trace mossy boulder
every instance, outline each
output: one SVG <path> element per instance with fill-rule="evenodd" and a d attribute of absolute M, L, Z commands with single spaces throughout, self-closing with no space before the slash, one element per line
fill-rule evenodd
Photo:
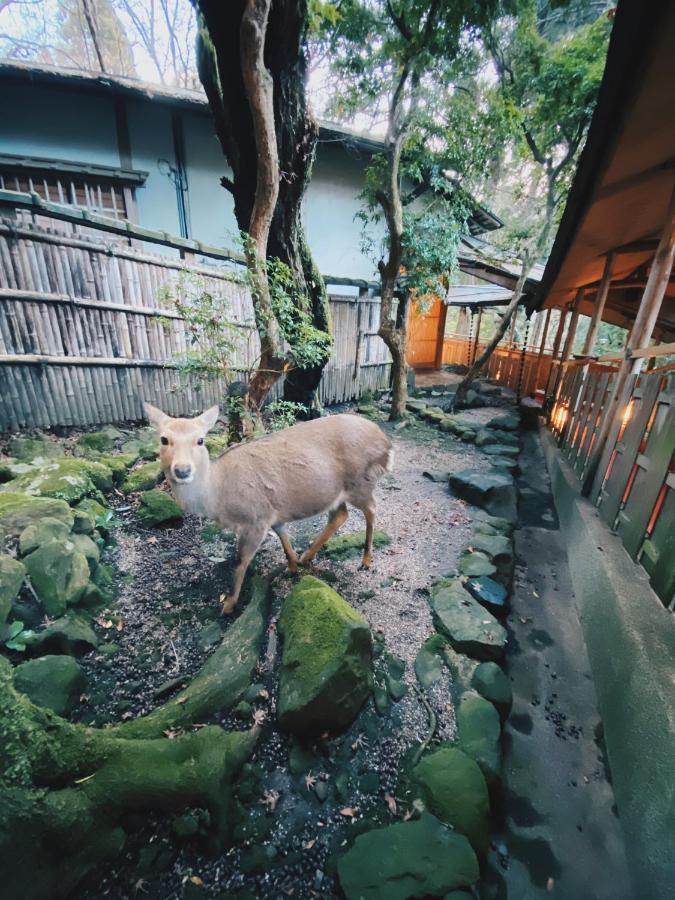
<path fill-rule="evenodd" d="M 411 898 L 439 897 L 456 888 L 469 887 L 478 879 L 480 873 L 477 859 L 466 837 L 447 828 L 435 817 L 427 813 L 416 820 L 396 823 L 358 835 L 353 845 L 338 861 L 338 875 L 341 887 L 347 900 L 407 900 Z"/>
<path fill-rule="evenodd" d="M 492 563 L 487 555 L 481 552 L 475 552 L 472 550 L 466 550 L 460 557 L 457 567 L 458 571 L 463 575 L 470 577 L 493 576 L 497 571 L 496 566 Z"/>
<path fill-rule="evenodd" d="M 88 535 L 80 534 L 72 534 L 71 539 L 75 546 L 76 550 L 80 552 L 86 559 L 89 567 L 90 573 L 93 573 L 97 568 L 100 558 L 100 551 L 98 545 Z"/>
<path fill-rule="evenodd" d="M 0 554 L 0 626 L 6 622 L 13 603 L 19 592 L 26 574 L 26 570 L 23 564 L 7 554 Z"/>
<path fill-rule="evenodd" d="M 497 660 L 502 657 L 508 634 L 493 616 L 470 596 L 458 579 L 445 579 L 432 586 L 431 601 L 435 624 L 439 631 L 447 636 L 452 646 L 457 652 L 466 654 L 480 660 Z"/>
<path fill-rule="evenodd" d="M 73 532 L 77 534 L 92 534 L 96 526 L 95 517 L 89 512 L 84 509 L 80 509 L 79 506 L 73 509 L 74 520 L 73 527 Z"/>
<path fill-rule="evenodd" d="M 216 434 L 208 434 L 205 439 L 205 444 L 211 458 L 217 458 L 228 448 L 228 438 L 227 434 Z"/>
<path fill-rule="evenodd" d="M 53 541 L 67 541 L 71 534 L 71 528 L 62 520 L 50 517 L 45 518 L 26 527 L 19 536 L 19 553 L 24 556 L 38 548 Z"/>
<path fill-rule="evenodd" d="M 102 536 L 107 540 L 110 535 L 110 529 L 106 527 L 105 520 L 106 516 L 110 511 L 108 507 L 102 503 L 92 498 L 85 498 L 79 502 L 73 510 L 74 515 L 77 517 L 76 522 L 80 520 L 84 526 L 84 521 L 79 517 L 83 515 L 87 517 L 87 528 L 91 527 L 92 532 L 95 528 L 99 530 Z M 74 527 L 73 531 L 78 531 L 78 533 L 92 533 L 88 531 L 80 530 Z"/>
<path fill-rule="evenodd" d="M 84 617 L 72 612 L 53 621 L 32 637 L 29 647 L 31 654 L 37 656 L 47 654 L 63 654 L 80 656 L 98 647 L 99 641 L 98 637 Z"/>
<path fill-rule="evenodd" d="M 30 462 L 36 458 L 50 459 L 64 456 L 64 449 L 62 445 L 43 436 L 35 437 L 13 436 L 8 443 L 9 454 L 18 460 L 24 462 Z"/>
<path fill-rule="evenodd" d="M 76 604 L 81 598 L 88 583 L 90 571 L 86 557 L 78 550 L 72 540 L 54 540 L 39 547 L 24 558 L 24 563 L 33 588 L 38 596 L 48 616 L 61 616 L 65 611 L 67 606 Z"/>
<path fill-rule="evenodd" d="M 77 447 L 83 450 L 92 450 L 101 453 L 112 450 L 114 443 L 114 438 L 106 429 L 101 431 L 82 433 L 77 440 Z"/>
<path fill-rule="evenodd" d="M 481 857 L 487 851 L 489 804 L 487 784 L 478 764 L 461 749 L 450 746 L 443 746 L 422 758 L 412 771 L 412 780 L 426 807 L 443 822 L 467 837 L 475 852 Z"/>
<path fill-rule="evenodd" d="M 72 505 L 87 496 L 99 497 L 101 492 L 109 491 L 112 487 L 112 473 L 109 468 L 96 461 L 79 458 L 70 457 L 59 460 L 54 460 L 41 464 L 18 476 L 8 485 L 0 487 L 0 492 L 10 489 L 14 492 L 19 491 L 30 495 L 60 499 Z"/>
<path fill-rule="evenodd" d="M 488 786 L 492 786 L 499 780 L 501 769 L 501 753 L 500 740 L 501 726 L 499 714 L 492 703 L 475 693 L 467 693 L 461 699 L 456 713 L 459 747 L 479 765 Z"/>
<path fill-rule="evenodd" d="M 129 468 L 133 465 L 137 458 L 134 454 L 111 454 L 100 456 L 97 461 L 106 466 L 111 470 L 114 484 L 118 485 L 122 483 L 127 476 Z"/>
<path fill-rule="evenodd" d="M 62 521 L 72 528 L 74 520 L 73 513 L 65 501 L 46 498 L 41 498 L 13 491 L 0 491 L 0 538 L 17 537 L 28 526 L 39 522 L 46 517 L 56 518 Z"/>
<path fill-rule="evenodd" d="M 36 705 L 50 709 L 59 715 L 66 716 L 70 713 L 85 685 L 84 673 L 75 659 L 69 656 L 49 655 L 40 658 L 26 661 L 15 668 L 13 675 L 14 685 L 16 689 L 30 698 Z"/>
<path fill-rule="evenodd" d="M 330 559 L 337 561 L 360 557 L 364 551 L 366 535 L 364 531 L 336 536 L 329 539 L 323 547 L 323 553 Z M 373 547 L 377 548 L 390 544 L 391 540 L 388 534 L 383 531 L 375 530 L 373 534 Z"/>
<path fill-rule="evenodd" d="M 325 730 L 338 731 L 347 727 L 354 719 L 370 694 L 372 686 L 372 640 L 370 630 L 364 618 L 329 586 L 315 577 L 304 576 L 285 600 L 279 619 L 279 630 L 283 640 L 283 649 L 279 688 L 278 717 L 282 728 L 301 733 Z"/>
<path fill-rule="evenodd" d="M 144 492 L 140 496 L 139 515 L 144 527 L 152 527 L 170 522 L 180 521 L 184 513 L 169 493 L 156 489 Z"/>
<path fill-rule="evenodd" d="M 510 712 L 513 700 L 511 682 L 502 669 L 495 662 L 482 662 L 477 666 L 472 678 L 471 685 L 480 695 L 494 705 L 503 721 L 507 718 Z"/>
<path fill-rule="evenodd" d="M 147 462 L 129 471 L 121 487 L 122 493 L 127 494 L 145 491 L 152 489 L 161 481 L 164 476 L 159 463 L 155 462 Z"/>

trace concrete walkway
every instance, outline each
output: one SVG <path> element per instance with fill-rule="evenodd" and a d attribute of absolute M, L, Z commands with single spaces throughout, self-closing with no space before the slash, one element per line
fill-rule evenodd
<path fill-rule="evenodd" d="M 553 897 L 563 900 L 636 900 L 641 895 L 631 887 L 625 859 L 623 837 L 605 764 L 595 693 L 571 585 L 564 544 L 559 530 L 541 446 L 535 433 L 527 432 L 520 460 L 520 528 L 516 533 L 517 563 L 511 614 L 508 619 L 510 634 L 506 668 L 513 684 L 514 706 L 504 732 L 503 833 L 495 838 L 481 895 L 484 900 L 524 900 Z"/>

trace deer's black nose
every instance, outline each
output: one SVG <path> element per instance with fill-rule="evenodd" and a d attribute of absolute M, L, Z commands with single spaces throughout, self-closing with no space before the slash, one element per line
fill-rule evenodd
<path fill-rule="evenodd" d="M 173 471 L 174 477 L 179 480 L 185 480 L 191 475 L 192 471 L 192 467 L 188 465 L 189 466 L 174 466 Z"/>

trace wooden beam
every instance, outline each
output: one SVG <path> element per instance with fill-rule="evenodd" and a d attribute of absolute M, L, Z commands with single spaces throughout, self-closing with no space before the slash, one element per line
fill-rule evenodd
<path fill-rule="evenodd" d="M 549 388 L 557 359 L 565 324 L 568 310 L 562 307 L 560 310 L 559 320 L 551 355 L 551 367 L 549 371 L 545 388 L 545 394 L 544 403 L 546 403 L 549 397 Z"/>
<path fill-rule="evenodd" d="M 606 260 L 603 275 L 595 302 L 593 308 L 593 313 L 582 352 L 586 356 L 590 356 L 593 350 L 599 325 L 601 321 L 611 282 L 611 278 L 614 261 L 614 253 L 608 253 Z"/>
<path fill-rule="evenodd" d="M 476 333 L 475 337 L 471 365 L 475 361 L 477 354 L 478 350 L 479 340 L 482 318 L 482 308 L 479 308 L 477 316 Z"/>

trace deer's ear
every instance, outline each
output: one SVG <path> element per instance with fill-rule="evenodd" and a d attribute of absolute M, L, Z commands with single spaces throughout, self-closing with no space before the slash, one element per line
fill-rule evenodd
<path fill-rule="evenodd" d="M 144 402 L 143 407 L 149 422 L 151 426 L 157 430 L 161 430 L 165 422 L 169 417 L 156 407 Z"/>
<path fill-rule="evenodd" d="M 207 431 L 211 429 L 215 425 L 219 415 L 219 406 L 214 405 L 199 416 L 199 420 Z"/>

